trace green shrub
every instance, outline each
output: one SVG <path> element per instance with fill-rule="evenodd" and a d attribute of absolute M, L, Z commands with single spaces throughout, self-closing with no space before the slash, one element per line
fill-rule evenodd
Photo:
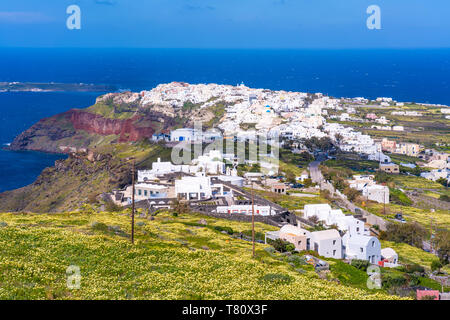
<path fill-rule="evenodd" d="M 425 271 L 424 267 L 421 266 L 417 264 L 408 264 L 407 266 L 406 264 L 404 268 L 406 273 L 418 273 L 423 274 Z"/>
<path fill-rule="evenodd" d="M 92 229 L 94 229 L 96 231 L 101 231 L 105 232 L 108 231 L 108 226 L 102 222 L 93 221 L 91 225 Z"/>
<path fill-rule="evenodd" d="M 442 261 L 437 260 L 433 260 L 431 264 L 431 269 L 432 271 L 436 271 L 440 272 L 440 270 L 443 266 L 444 265 L 440 262 Z"/>
<path fill-rule="evenodd" d="M 408 287 L 409 286 L 416 286 L 420 284 L 420 277 L 414 274 L 406 274 L 405 277 L 407 280 Z"/>
<path fill-rule="evenodd" d="M 214 226 L 214 229 L 220 232 L 224 231 L 231 235 L 234 233 L 233 229 L 230 227 Z"/>
<path fill-rule="evenodd" d="M 281 239 L 272 240 L 270 239 L 269 238 L 268 243 L 273 246 L 275 250 L 282 253 L 285 252 L 295 251 L 295 246 L 288 242 Z"/>
<path fill-rule="evenodd" d="M 351 265 L 361 270 L 366 271 L 370 264 L 368 261 L 364 260 L 357 259 L 353 259 L 351 262 Z"/>
<path fill-rule="evenodd" d="M 265 237 L 265 234 L 261 232 L 256 232 L 255 230 L 255 240 L 260 240 L 264 241 Z M 252 230 L 246 230 L 241 232 L 246 236 L 250 238 L 252 237 Z"/>
<path fill-rule="evenodd" d="M 272 273 L 264 275 L 261 279 L 260 277 L 260 281 L 264 282 L 268 282 L 280 284 L 288 284 L 292 282 L 292 278 L 288 275 L 277 273 Z"/>
<path fill-rule="evenodd" d="M 401 205 L 409 206 L 412 204 L 412 200 L 409 199 L 406 194 L 401 191 L 402 190 L 390 188 L 390 202 Z"/>
<path fill-rule="evenodd" d="M 107 201 L 105 206 L 105 210 L 108 212 L 120 212 L 123 208 L 120 206 L 116 204 L 112 201 Z"/>
<path fill-rule="evenodd" d="M 386 227 L 386 231 L 380 232 L 380 239 L 384 240 L 393 241 L 399 243 L 404 243 L 421 248 L 424 240 L 427 234 L 427 232 L 422 226 L 417 223 L 398 223 L 388 222 Z"/>
<path fill-rule="evenodd" d="M 295 246 L 293 244 L 289 243 L 288 245 L 287 243 L 285 247 L 286 251 L 291 252 L 295 251 Z"/>
<path fill-rule="evenodd" d="M 382 276 L 382 287 L 386 289 L 394 287 L 398 287 L 406 285 L 407 281 L 408 280 L 404 277 L 399 275 L 388 274 L 386 274 Z"/>

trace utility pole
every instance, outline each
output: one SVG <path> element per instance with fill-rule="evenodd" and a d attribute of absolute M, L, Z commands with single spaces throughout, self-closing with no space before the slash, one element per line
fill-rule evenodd
<path fill-rule="evenodd" d="M 430 250 L 432 254 L 433 252 L 433 224 L 432 219 L 434 218 L 430 217 L 430 230 L 431 228 L 430 235 Z"/>
<path fill-rule="evenodd" d="M 253 181 L 252 180 L 251 185 L 252 207 L 252 255 L 254 259 L 255 257 L 255 237 L 254 220 L 254 194 L 253 185 Z"/>
<path fill-rule="evenodd" d="M 132 210 L 131 229 L 131 243 L 134 244 L 134 224 L 135 206 L 135 161 L 133 158 L 132 167 Z"/>

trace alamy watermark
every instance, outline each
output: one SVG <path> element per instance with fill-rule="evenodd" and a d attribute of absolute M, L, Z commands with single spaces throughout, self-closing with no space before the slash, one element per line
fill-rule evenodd
<path fill-rule="evenodd" d="M 366 24 L 368 29 L 371 30 L 380 30 L 381 28 L 381 8 L 377 5 L 371 5 L 367 8 L 366 13 L 370 15 L 367 19 Z"/>
<path fill-rule="evenodd" d="M 67 19 L 66 21 L 66 25 L 69 30 L 72 30 L 77 29 L 77 30 L 81 29 L 81 10 L 79 6 L 77 5 L 71 5 L 67 7 L 66 12 L 66 13 L 70 15 Z"/>
<path fill-rule="evenodd" d="M 382 289 L 381 272 L 379 267 L 374 265 L 370 265 L 367 269 L 367 273 L 369 276 L 367 280 L 367 288 L 372 289 Z"/>
<path fill-rule="evenodd" d="M 71 265 L 66 268 L 67 281 L 67 287 L 70 289 L 80 289 L 81 283 L 81 276 L 80 267 L 76 265 Z"/>

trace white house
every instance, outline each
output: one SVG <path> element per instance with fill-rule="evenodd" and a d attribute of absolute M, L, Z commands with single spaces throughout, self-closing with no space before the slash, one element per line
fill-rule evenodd
<path fill-rule="evenodd" d="M 143 183 L 139 183 L 135 185 L 135 199 L 136 201 L 155 198 L 162 198 L 167 197 L 168 187 L 160 185 L 151 184 Z M 131 187 L 128 188 L 132 188 L 132 185 Z"/>
<path fill-rule="evenodd" d="M 211 182 L 211 177 L 207 176 L 203 174 L 199 174 L 193 177 L 189 176 L 187 177 L 183 177 L 179 180 L 175 180 L 175 194 L 177 198 L 185 200 L 201 200 L 208 199 L 214 196 L 225 196 L 233 192 L 226 192 L 224 190 L 224 185 L 220 183 L 215 184 Z"/>
<path fill-rule="evenodd" d="M 320 221 L 327 221 L 330 213 L 331 212 L 331 208 L 329 204 L 309 204 L 304 206 L 304 218 L 308 219 L 311 217 L 316 216 L 319 220 Z"/>
<path fill-rule="evenodd" d="M 135 201 L 139 201 L 155 199 L 170 197 L 170 193 L 174 190 L 171 188 L 166 186 L 146 183 L 139 183 L 135 185 Z M 132 200 L 132 187 L 131 185 L 122 190 L 117 190 L 113 191 L 113 202 L 119 205 L 124 205 L 131 204 Z"/>
<path fill-rule="evenodd" d="M 390 157 L 386 155 L 381 152 L 377 152 L 373 154 L 371 154 L 368 156 L 368 160 L 376 161 L 384 163 L 389 163 L 391 162 L 391 158 Z"/>
<path fill-rule="evenodd" d="M 355 259 L 366 260 L 373 264 L 378 264 L 379 261 L 381 261 L 381 245 L 379 241 L 376 237 L 370 236 L 358 235 L 346 233 L 342 238 L 344 255 L 345 259 Z"/>
<path fill-rule="evenodd" d="M 361 191 L 365 188 L 364 187 L 373 185 L 375 184 L 374 177 L 373 175 L 353 175 L 353 180 L 350 180 L 348 181 L 350 188 L 357 189 L 355 190 Z"/>
<path fill-rule="evenodd" d="M 344 215 L 342 212 L 341 215 L 331 217 L 330 221 L 333 224 L 337 225 L 338 229 L 347 233 L 358 235 L 366 235 L 371 234 L 369 230 L 365 228 L 365 225 L 363 221 L 356 218 L 350 215 Z"/>
<path fill-rule="evenodd" d="M 379 203 L 388 204 L 389 202 L 389 189 L 387 186 L 377 185 L 368 185 L 370 186 L 365 186 L 362 190 L 362 192 L 363 196 L 367 198 L 369 200 L 374 201 Z"/>
<path fill-rule="evenodd" d="M 202 139 L 202 132 L 198 130 L 190 128 L 181 128 L 173 131 L 171 131 L 170 138 L 171 141 L 185 141 L 192 142 L 201 141 Z"/>
<path fill-rule="evenodd" d="M 317 252 L 324 257 L 340 259 L 342 258 L 342 240 L 338 231 L 334 229 L 329 229 L 331 230 L 327 230 L 311 232 L 310 237 L 310 244 L 313 250 Z"/>
<path fill-rule="evenodd" d="M 326 204 L 312 204 L 304 206 L 304 217 L 307 219 L 313 216 L 315 216 L 327 226 L 336 225 L 340 231 L 358 235 L 366 235 L 369 231 L 366 229 L 363 221 L 357 219 L 351 215 L 347 215 L 343 214 L 342 210 L 338 209 L 331 209 L 330 205 Z"/>
<path fill-rule="evenodd" d="M 422 175 L 420 176 L 429 180 L 436 181 L 440 179 L 440 178 L 447 179 L 449 174 L 447 169 L 438 169 L 428 172 L 424 172 L 419 175 Z"/>
<path fill-rule="evenodd" d="M 383 262 L 383 266 L 386 267 L 394 267 L 398 266 L 398 255 L 395 250 L 394 250 L 391 248 L 385 248 L 381 249 L 381 258 Z"/>
<path fill-rule="evenodd" d="M 304 170 L 299 177 L 296 177 L 296 180 L 299 181 L 303 182 L 307 179 L 309 178 L 309 174 L 308 171 Z"/>
<path fill-rule="evenodd" d="M 222 153 L 218 150 L 210 150 L 207 155 L 202 155 L 192 161 L 193 166 L 191 166 L 190 171 L 193 172 L 197 172 L 201 171 L 210 174 L 224 174 L 226 165 L 223 161 Z"/>
<path fill-rule="evenodd" d="M 180 180 L 175 180 L 175 192 L 177 197 L 182 199 L 189 200 L 197 200 L 206 199 L 212 197 L 212 188 L 211 181 L 210 177 L 202 176 L 197 176 L 195 177 L 184 177 Z"/>

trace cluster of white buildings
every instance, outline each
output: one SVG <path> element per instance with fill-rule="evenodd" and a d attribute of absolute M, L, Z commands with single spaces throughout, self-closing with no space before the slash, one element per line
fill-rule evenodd
<path fill-rule="evenodd" d="M 341 210 L 334 210 L 327 204 L 313 204 L 304 206 L 304 218 L 315 217 L 324 222 L 326 226 L 336 225 L 339 230 L 331 229 L 319 231 L 309 231 L 298 226 L 288 225 L 283 226 L 279 231 L 271 232 L 266 233 L 266 244 L 268 239 L 274 240 L 278 238 L 292 243 L 297 251 L 312 250 L 316 251 L 319 255 L 327 258 L 344 259 L 351 260 L 356 259 L 369 261 L 372 264 L 379 264 L 388 267 L 394 267 L 398 265 L 398 256 L 393 249 L 387 248 L 382 250 L 380 242 L 376 237 L 370 235 L 370 232 L 364 226 L 364 222 L 351 216 L 345 216 Z"/>
<path fill-rule="evenodd" d="M 341 209 L 332 209 L 329 204 L 310 204 L 304 206 L 304 218 L 308 219 L 312 217 L 317 217 L 318 220 L 323 222 L 324 225 L 330 227 L 334 225 L 342 232 L 348 232 L 352 234 L 361 235 L 369 235 L 369 230 L 364 226 L 364 222 L 358 219 L 351 215 L 344 215 Z"/>
<path fill-rule="evenodd" d="M 374 180 L 374 175 L 354 175 L 352 180 L 348 181 L 350 187 L 359 191 L 361 191 L 363 196 L 368 200 L 374 201 L 380 203 L 389 204 L 389 198 L 390 194 L 389 191 L 389 187 L 382 185 L 377 184 Z"/>
<path fill-rule="evenodd" d="M 177 82 L 166 84 L 161 84 L 149 91 L 144 91 L 140 93 L 142 105 L 169 106 L 175 108 L 182 108 L 187 101 L 197 105 L 201 108 L 212 106 L 218 101 L 223 101 L 227 103 L 225 119 L 217 126 L 225 135 L 232 134 L 238 136 L 246 136 L 269 135 L 269 137 L 280 137 L 290 139 L 304 139 L 328 137 L 334 140 L 337 133 L 341 135 L 340 146 L 344 151 L 355 152 L 363 154 L 371 154 L 376 152 L 375 143 L 371 137 L 337 123 L 327 123 L 328 110 L 343 110 L 342 100 L 330 98 L 319 93 L 311 94 L 300 92 L 277 91 L 250 88 L 242 84 L 237 86 L 210 84 L 198 84 L 194 85 Z M 156 134 L 152 140 L 207 142 L 221 138 L 221 133 L 217 131 L 206 134 L 187 128 L 173 130 L 170 135 Z M 350 118 L 349 114 L 355 113 L 354 107 L 348 107 L 346 115 Z M 380 98 L 382 102 L 393 102 L 387 98 Z M 363 102 L 367 100 L 362 98 L 359 102 Z M 384 123 L 382 118 L 379 122 Z"/>
<path fill-rule="evenodd" d="M 148 170 L 138 170 L 138 182 L 148 182 L 156 180 L 161 176 L 173 173 L 180 173 L 195 174 L 201 172 L 214 175 L 221 175 L 226 173 L 226 167 L 222 153 L 218 150 L 210 150 L 208 154 L 202 155 L 195 159 L 188 165 L 173 165 L 171 161 L 163 162 L 159 157 L 157 161 L 152 163 L 152 169 Z M 235 171 L 229 175 L 236 175 Z"/>

